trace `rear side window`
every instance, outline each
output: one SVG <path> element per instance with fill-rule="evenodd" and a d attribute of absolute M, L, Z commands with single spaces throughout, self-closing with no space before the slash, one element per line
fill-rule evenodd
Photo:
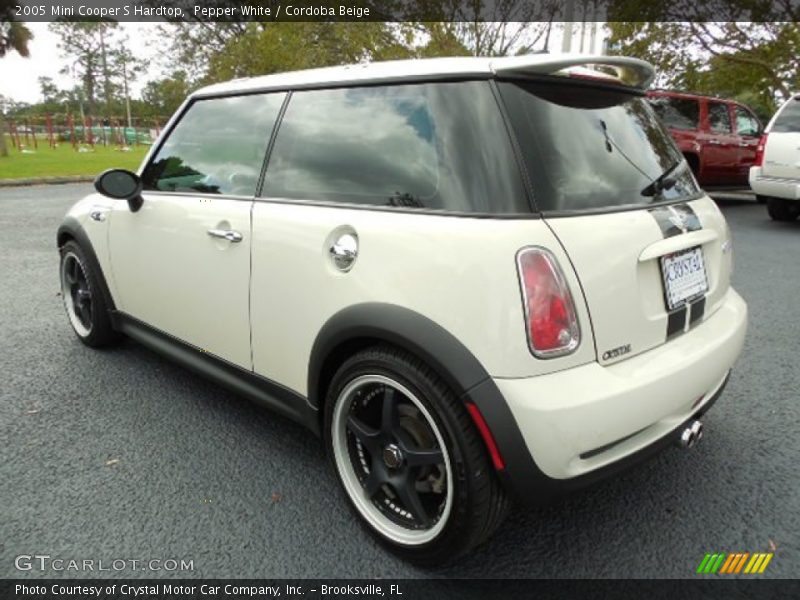
<path fill-rule="evenodd" d="M 144 189 L 174 192 L 187 192 L 205 194 L 254 195 L 262 167 L 269 138 L 284 98 L 283 93 L 207 99 L 195 101 L 173 129 L 143 173 Z"/>
<path fill-rule="evenodd" d="M 531 211 L 510 142 L 496 100 L 487 81 L 422 84 L 294 92 L 281 123 L 269 161 L 263 195 L 271 197 L 474 213 L 522 213 Z"/>
<path fill-rule="evenodd" d="M 716 133 L 731 133 L 732 130 L 730 116 L 727 104 L 715 102 L 708 102 L 708 112 L 709 126 L 711 130 Z"/>
<path fill-rule="evenodd" d="M 789 100 L 783 108 L 772 126 L 771 131 L 784 133 L 791 132 L 795 133 L 800 132 L 800 95 L 791 100 Z"/>
<path fill-rule="evenodd" d="M 698 128 L 699 120 L 699 105 L 697 101 L 692 99 L 655 96 L 648 99 L 651 105 L 656 113 L 668 127 L 679 129 L 685 129 L 689 130 Z"/>
<path fill-rule="evenodd" d="M 761 128 L 760 124 L 756 118 L 748 111 L 742 107 L 736 106 L 735 109 L 737 132 L 739 135 L 748 136 L 758 136 Z"/>
<path fill-rule="evenodd" d="M 645 98 L 620 90 L 610 90 L 571 83 L 521 81 L 498 83 L 530 177 L 537 208 L 543 211 L 612 209 L 616 207 L 642 205 L 669 200 L 687 199 L 698 194 L 699 190 L 683 157 Z M 654 190 L 651 183 L 667 172 L 669 183 Z"/>

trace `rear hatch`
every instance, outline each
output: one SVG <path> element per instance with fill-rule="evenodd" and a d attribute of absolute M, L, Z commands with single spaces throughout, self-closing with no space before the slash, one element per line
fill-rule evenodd
<path fill-rule="evenodd" d="M 537 207 L 567 253 L 581 285 L 591 319 L 597 358 L 603 364 L 610 364 L 652 349 L 698 325 L 717 308 L 729 286 L 730 262 L 728 227 L 717 206 L 700 190 L 684 158 L 639 91 L 625 86 L 582 79 L 574 80 L 557 77 L 540 77 L 497 82 L 525 163 Z"/>
<path fill-rule="evenodd" d="M 762 175 L 766 177 L 800 179 L 800 94 L 786 103 L 776 115 L 769 127 L 762 168 Z"/>

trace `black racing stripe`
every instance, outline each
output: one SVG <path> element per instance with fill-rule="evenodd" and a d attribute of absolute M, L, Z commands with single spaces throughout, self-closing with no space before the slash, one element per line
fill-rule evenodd
<path fill-rule="evenodd" d="M 706 303 L 706 298 L 707 297 L 703 296 L 690 304 L 691 308 L 690 317 L 690 327 L 694 325 L 696 321 L 700 320 L 703 317 Z"/>
<path fill-rule="evenodd" d="M 657 207 L 649 210 L 661 229 L 664 238 L 672 237 L 683 233 L 702 229 L 702 225 L 699 218 L 689 204 L 676 204 L 667 206 Z"/>
<path fill-rule="evenodd" d="M 678 309 L 668 314 L 666 338 L 669 339 L 682 332 L 684 329 L 686 321 L 686 315 L 687 309 L 685 304 Z"/>

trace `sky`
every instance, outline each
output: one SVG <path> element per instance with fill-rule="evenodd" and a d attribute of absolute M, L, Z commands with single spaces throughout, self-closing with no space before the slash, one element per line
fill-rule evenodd
<path fill-rule="evenodd" d="M 62 67 L 69 66 L 70 62 L 62 58 L 58 46 L 58 36 L 48 30 L 48 23 L 26 23 L 35 36 L 29 45 L 30 57 L 25 59 L 12 52 L 0 60 L 0 94 L 18 101 L 33 103 L 41 100 L 40 87 L 37 79 L 42 76 L 52 77 L 59 88 L 72 88 L 75 82 L 69 76 L 58 74 Z M 156 25 L 152 23 L 121 23 L 119 28 L 128 35 L 130 49 L 137 56 L 144 59 L 148 64 L 148 71 L 140 77 L 132 87 L 134 96 L 138 95 L 144 83 L 161 75 L 160 57 L 167 49 L 167 41 L 157 39 L 155 35 Z"/>
<path fill-rule="evenodd" d="M 62 58 L 58 46 L 58 36 L 48 30 L 48 23 L 27 23 L 35 36 L 29 46 L 31 56 L 27 59 L 12 53 L 0 60 L 0 94 L 21 102 L 34 103 L 41 100 L 40 87 L 37 79 L 42 76 L 51 77 L 61 89 L 74 87 L 74 81 L 68 76 L 58 73 L 70 63 Z M 143 85 L 149 80 L 163 77 L 163 66 L 161 58 L 168 49 L 168 41 L 156 36 L 156 23 L 120 23 L 119 29 L 129 37 L 131 51 L 149 65 L 148 69 L 132 86 L 133 97 L 137 97 Z M 554 51 L 560 51 L 562 43 L 562 29 L 556 26 L 553 31 L 550 48 Z M 573 51 L 578 51 L 580 44 L 580 23 L 573 23 Z M 599 53 L 602 43 L 602 27 L 598 27 L 598 31 L 595 52 Z M 589 52 L 589 36 L 587 27 L 585 50 Z"/>

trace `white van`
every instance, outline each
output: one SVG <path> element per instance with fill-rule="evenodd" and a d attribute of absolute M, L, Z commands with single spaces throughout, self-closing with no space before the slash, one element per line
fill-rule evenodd
<path fill-rule="evenodd" d="M 800 94 L 797 94 L 783 104 L 770 121 L 759 143 L 755 167 L 751 167 L 749 178 L 750 185 L 759 200 L 766 200 L 768 214 L 773 220 L 784 221 L 792 221 L 800 215 Z"/>

